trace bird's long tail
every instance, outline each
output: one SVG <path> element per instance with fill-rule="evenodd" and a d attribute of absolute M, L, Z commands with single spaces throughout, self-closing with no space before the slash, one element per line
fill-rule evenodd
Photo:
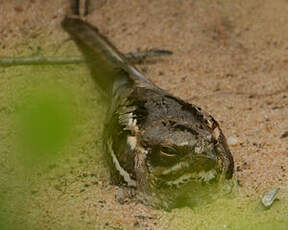
<path fill-rule="evenodd" d="M 73 16 L 66 16 L 62 22 L 62 27 L 69 33 L 72 38 L 76 43 L 82 52 L 85 57 L 94 78 L 95 78 L 97 85 L 99 85 L 103 92 L 107 94 L 107 93 L 111 92 L 115 80 L 119 81 L 121 77 L 125 80 L 143 83 L 146 85 L 153 85 L 150 80 L 145 77 L 132 65 L 128 64 L 123 54 L 121 54 L 113 44 L 99 32 L 97 28 L 77 17 Z"/>

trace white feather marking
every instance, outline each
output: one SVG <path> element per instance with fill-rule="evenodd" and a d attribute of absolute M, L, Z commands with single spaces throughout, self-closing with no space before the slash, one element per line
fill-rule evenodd
<path fill-rule="evenodd" d="M 194 149 L 195 152 L 199 154 L 203 152 L 203 148 L 200 146 L 196 146 Z"/>
<path fill-rule="evenodd" d="M 180 162 L 174 165 L 168 169 L 163 171 L 161 174 L 164 175 L 166 175 L 172 172 L 176 171 L 185 167 L 188 167 L 189 165 L 189 163 L 187 162 L 182 162 L 184 161 Z"/>
<path fill-rule="evenodd" d="M 190 179 L 201 180 L 199 181 L 207 182 L 215 178 L 216 176 L 216 171 L 213 169 L 206 172 L 207 171 L 202 171 L 198 173 L 191 173 L 185 174 L 179 177 L 175 180 L 174 181 L 170 181 L 166 182 L 167 184 L 171 186 L 171 185 L 175 185 L 177 186 L 183 184 L 188 183 Z"/>
<path fill-rule="evenodd" d="M 179 146 L 185 146 L 189 144 L 188 141 L 185 141 L 181 143 L 180 142 Z"/>
<path fill-rule="evenodd" d="M 134 121 L 133 117 L 133 113 L 129 113 L 127 114 L 128 120 L 128 126 L 131 127 L 133 126 L 133 119 Z"/>
<path fill-rule="evenodd" d="M 127 143 L 132 151 L 134 151 L 136 148 L 137 142 L 137 138 L 134 136 L 129 136 L 131 135 L 127 136 Z"/>
<path fill-rule="evenodd" d="M 206 118 L 207 123 L 208 127 L 212 129 L 213 127 L 213 121 L 212 121 L 208 118 Z"/>
<path fill-rule="evenodd" d="M 173 181 L 168 181 L 167 184 L 170 185 L 178 185 L 186 182 L 194 175 L 192 174 L 185 174 L 179 177 L 175 180 Z"/>
<path fill-rule="evenodd" d="M 138 120 L 134 119 L 133 114 L 132 112 L 127 114 L 128 123 L 127 125 L 129 130 L 136 132 L 140 129 L 138 127 L 137 125 L 137 121 Z"/>
<path fill-rule="evenodd" d="M 207 171 L 209 172 L 201 171 L 199 174 L 199 175 L 204 182 L 207 182 L 215 178 L 216 174 L 216 172 L 213 168 L 212 170 Z"/>
<path fill-rule="evenodd" d="M 218 140 L 218 139 L 220 135 L 220 131 L 218 127 L 216 127 L 213 131 L 213 135 L 216 140 Z"/>
<path fill-rule="evenodd" d="M 114 151 L 113 151 L 111 142 L 109 142 L 108 144 L 110 152 L 110 153 L 112 157 L 113 162 L 120 175 L 122 176 L 124 180 L 128 185 L 128 186 L 135 187 L 136 187 L 136 181 L 132 179 L 131 178 L 128 172 L 123 169 L 120 164 L 117 158 L 114 153 Z"/>

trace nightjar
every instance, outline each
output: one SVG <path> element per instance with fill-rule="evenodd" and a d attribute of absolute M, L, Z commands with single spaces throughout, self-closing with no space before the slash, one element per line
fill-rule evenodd
<path fill-rule="evenodd" d="M 176 207 L 195 205 L 199 199 L 213 196 L 218 188 L 232 179 L 234 168 L 234 162 L 221 129 L 213 117 L 198 107 L 173 96 L 164 90 L 156 86 L 132 65 L 128 63 L 124 56 L 99 32 L 97 28 L 77 17 L 68 16 L 63 20 L 62 25 L 79 47 L 85 57 L 91 73 L 104 96 L 108 106 L 104 131 L 104 144 L 113 183 L 136 189 L 137 197 L 145 203 L 155 207 L 170 209 Z"/>

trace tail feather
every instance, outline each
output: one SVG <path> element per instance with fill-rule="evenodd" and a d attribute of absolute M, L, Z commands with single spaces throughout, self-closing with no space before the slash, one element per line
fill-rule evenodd
<path fill-rule="evenodd" d="M 113 83 L 119 78 L 118 74 L 120 69 L 126 72 L 125 76 L 129 78 L 129 80 L 147 85 L 147 84 L 153 86 L 152 82 L 145 77 L 133 66 L 127 63 L 125 58 L 109 40 L 99 33 L 97 28 L 84 21 L 79 18 L 71 17 L 65 17 L 62 23 L 62 27 L 69 33 L 80 49 L 85 57 L 94 77 L 95 77 L 98 85 L 105 91 L 109 90 L 113 87 Z"/>

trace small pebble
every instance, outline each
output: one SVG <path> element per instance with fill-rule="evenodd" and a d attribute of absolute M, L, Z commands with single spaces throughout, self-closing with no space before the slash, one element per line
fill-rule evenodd
<path fill-rule="evenodd" d="M 227 140 L 228 145 L 232 145 L 231 146 L 239 144 L 239 140 L 235 137 L 231 136 L 233 137 L 229 137 Z"/>
<path fill-rule="evenodd" d="M 270 208 L 275 200 L 278 193 L 280 189 L 281 188 L 275 188 L 273 189 L 268 192 L 264 194 L 261 200 L 262 203 L 264 207 L 269 208 Z"/>

